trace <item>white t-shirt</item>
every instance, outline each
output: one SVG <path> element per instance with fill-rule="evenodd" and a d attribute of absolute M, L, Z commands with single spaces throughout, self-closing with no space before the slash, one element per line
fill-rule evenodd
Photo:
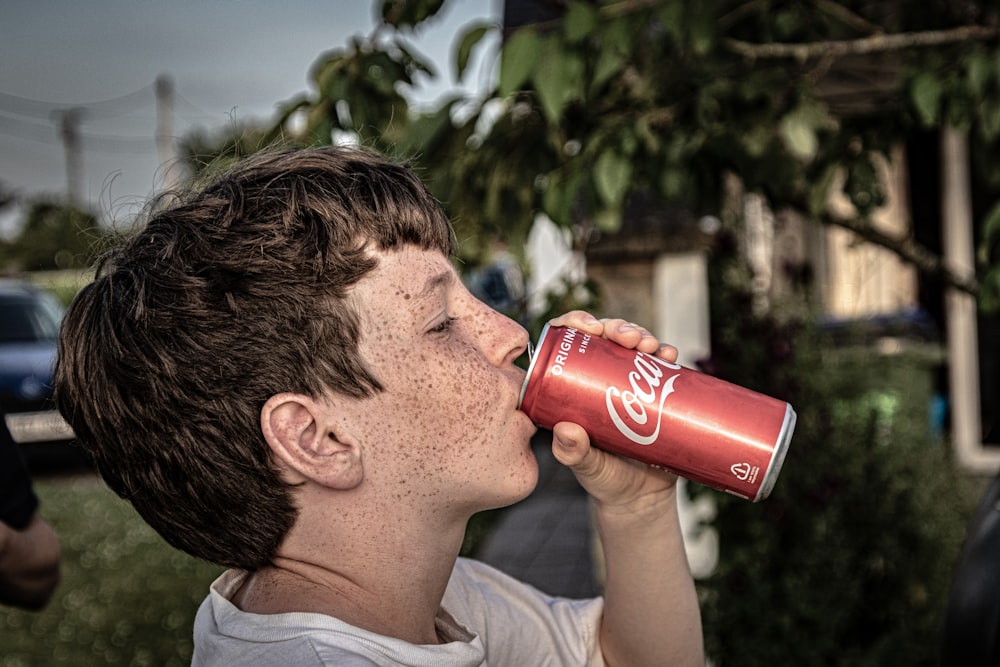
<path fill-rule="evenodd" d="M 480 562 L 460 558 L 452 573 L 437 620 L 438 630 L 451 642 L 439 645 L 417 645 L 366 631 L 326 615 L 315 613 L 252 614 L 241 611 L 228 600 L 242 585 L 246 573 L 234 570 L 227 571 L 212 584 L 210 593 L 200 607 L 194 625 L 194 667 L 230 667 L 238 665 L 337 666 L 363 667 L 403 665 L 437 667 L 508 667 L 575 666 L 602 667 L 604 663 L 599 647 L 598 630 L 603 607 L 603 599 L 576 600 L 553 598 Z"/>

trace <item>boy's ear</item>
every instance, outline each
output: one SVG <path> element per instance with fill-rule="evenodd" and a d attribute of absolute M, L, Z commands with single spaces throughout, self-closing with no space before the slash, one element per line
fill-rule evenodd
<path fill-rule="evenodd" d="M 356 487 L 363 479 L 362 453 L 360 446 L 342 433 L 338 435 L 334 428 L 335 422 L 332 406 L 301 394 L 283 393 L 268 398 L 261 411 L 261 427 L 263 435 L 273 453 L 295 481 L 311 480 L 328 487 L 346 490 Z"/>

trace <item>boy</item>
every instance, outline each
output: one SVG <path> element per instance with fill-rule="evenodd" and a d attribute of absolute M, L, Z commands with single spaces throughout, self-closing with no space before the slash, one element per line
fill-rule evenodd
<path fill-rule="evenodd" d="M 467 521 L 476 512 L 513 503 L 530 494 L 539 472 L 528 442 L 535 428 L 517 406 L 523 372 L 513 364 L 528 345 L 525 329 L 477 300 L 465 289 L 450 262 L 452 230 L 441 209 L 411 171 L 365 150 L 343 147 L 269 153 L 251 158 L 201 190 L 168 202 L 126 245 L 104 260 L 94 283 L 81 291 L 64 320 L 56 379 L 58 405 L 106 479 L 171 545 L 231 569 L 215 582 L 195 621 L 195 665 L 644 665 L 703 664 L 700 617 L 677 520 L 674 476 L 593 449 L 579 424 L 558 424 L 554 430 L 554 456 L 570 467 L 593 498 L 607 562 L 606 596 L 585 602 L 549 598 L 481 564 L 458 557 Z M 677 352 L 634 325 L 575 312 L 556 320 L 672 360 Z"/>

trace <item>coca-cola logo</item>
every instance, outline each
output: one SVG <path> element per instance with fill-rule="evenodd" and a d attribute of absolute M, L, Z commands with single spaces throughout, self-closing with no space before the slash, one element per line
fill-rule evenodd
<path fill-rule="evenodd" d="M 609 386 L 606 390 L 606 405 L 608 413 L 614 425 L 625 437 L 639 445 L 648 445 L 654 442 L 659 436 L 662 421 L 662 407 L 667 398 L 674 390 L 674 382 L 681 373 L 676 373 L 664 380 L 668 370 L 680 370 L 682 367 L 641 352 L 636 352 L 632 370 L 627 374 L 628 388 L 622 389 L 616 386 Z"/>

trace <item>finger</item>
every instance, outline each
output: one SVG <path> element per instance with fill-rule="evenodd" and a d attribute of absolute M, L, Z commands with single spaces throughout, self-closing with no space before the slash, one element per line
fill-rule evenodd
<path fill-rule="evenodd" d="M 622 318 L 608 318 L 598 319 L 588 312 L 581 310 L 573 310 L 548 321 L 551 326 L 565 326 L 575 328 L 584 332 L 605 337 L 625 347 L 637 349 L 645 353 L 656 354 L 669 361 L 674 362 L 677 357 L 677 350 L 671 346 L 662 345 L 656 337 L 646 328 Z"/>
<path fill-rule="evenodd" d="M 549 321 L 550 326 L 563 326 L 575 328 L 591 334 L 599 335 L 603 335 L 604 329 L 604 324 L 593 315 L 583 310 L 574 310 L 559 316 Z"/>
<path fill-rule="evenodd" d="M 665 344 L 661 344 L 655 354 L 660 358 L 672 363 L 676 362 L 679 355 L 679 352 L 677 348 L 671 345 L 663 343 Z"/>
<path fill-rule="evenodd" d="M 621 345 L 647 353 L 656 353 L 660 347 L 659 341 L 648 329 L 627 320 L 617 318 L 604 320 L 605 330 L 605 337 Z"/>

